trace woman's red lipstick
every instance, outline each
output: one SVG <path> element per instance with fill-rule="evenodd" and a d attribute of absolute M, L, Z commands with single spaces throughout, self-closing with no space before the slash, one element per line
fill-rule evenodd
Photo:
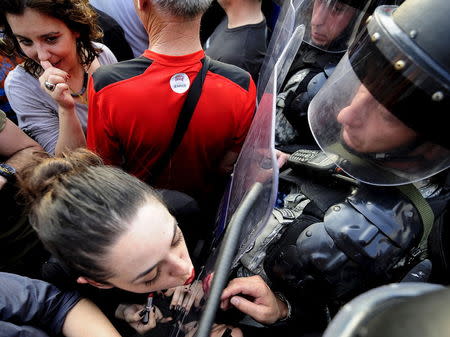
<path fill-rule="evenodd" d="M 193 267 L 191 275 L 186 281 L 184 284 L 185 285 L 187 285 L 193 282 L 195 278 L 195 270 Z"/>

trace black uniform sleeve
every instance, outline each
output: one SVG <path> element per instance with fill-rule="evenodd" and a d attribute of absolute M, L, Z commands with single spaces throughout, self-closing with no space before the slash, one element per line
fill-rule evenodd
<path fill-rule="evenodd" d="M 34 327 L 42 330 L 52 335 L 56 335 L 60 333 L 67 314 L 80 299 L 80 295 L 76 292 L 63 292 L 54 286 L 46 282 L 28 278 L 18 275 L 0 272 L 0 320 L 4 322 L 9 322 L 26 331 L 30 327 Z M 0 327 L 0 336 L 14 336 L 14 334 L 4 334 L 3 329 L 12 327 L 4 323 Z"/>

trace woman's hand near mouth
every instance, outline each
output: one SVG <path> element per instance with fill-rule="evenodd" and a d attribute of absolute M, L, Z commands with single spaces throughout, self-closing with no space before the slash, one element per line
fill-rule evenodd
<path fill-rule="evenodd" d="M 70 89 L 67 80 L 69 79 L 70 75 L 66 72 L 53 66 L 49 61 L 41 61 L 41 65 L 44 69 L 44 73 L 40 76 L 39 80 L 42 88 L 44 90 L 57 102 L 59 106 L 67 110 L 73 109 L 75 107 L 75 103 L 74 99 L 70 94 Z M 46 82 L 56 85 L 55 86 L 54 90 L 50 91 L 45 85 Z"/>
<path fill-rule="evenodd" d="M 59 127 L 59 134 L 55 149 L 55 155 L 59 155 L 63 152 L 69 149 L 74 149 L 86 146 L 86 139 L 79 119 L 75 109 L 75 99 L 71 96 L 69 86 L 66 81 L 70 78 L 70 75 L 63 70 L 53 67 L 51 63 L 47 61 L 42 61 L 41 64 L 44 69 L 44 73 L 40 76 L 39 81 L 42 87 L 55 101 L 58 105 Z M 52 90 L 49 89 L 49 85 L 53 84 L 54 86 Z"/>

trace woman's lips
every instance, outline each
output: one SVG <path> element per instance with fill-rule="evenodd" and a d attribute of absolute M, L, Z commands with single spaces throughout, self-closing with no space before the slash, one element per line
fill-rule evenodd
<path fill-rule="evenodd" d="M 205 294 L 208 294 L 210 289 L 213 275 L 213 273 L 210 273 L 203 279 L 202 284 L 203 290 Z"/>
<path fill-rule="evenodd" d="M 195 270 L 193 267 L 191 274 L 191 275 L 186 281 L 184 284 L 185 285 L 187 285 L 193 282 L 195 278 Z"/>

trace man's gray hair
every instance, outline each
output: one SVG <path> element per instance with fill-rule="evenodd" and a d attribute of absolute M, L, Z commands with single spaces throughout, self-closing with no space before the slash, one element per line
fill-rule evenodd
<path fill-rule="evenodd" d="M 212 2 L 212 0 L 151 0 L 163 10 L 172 15 L 185 18 L 193 18 L 204 13 L 208 9 Z"/>

